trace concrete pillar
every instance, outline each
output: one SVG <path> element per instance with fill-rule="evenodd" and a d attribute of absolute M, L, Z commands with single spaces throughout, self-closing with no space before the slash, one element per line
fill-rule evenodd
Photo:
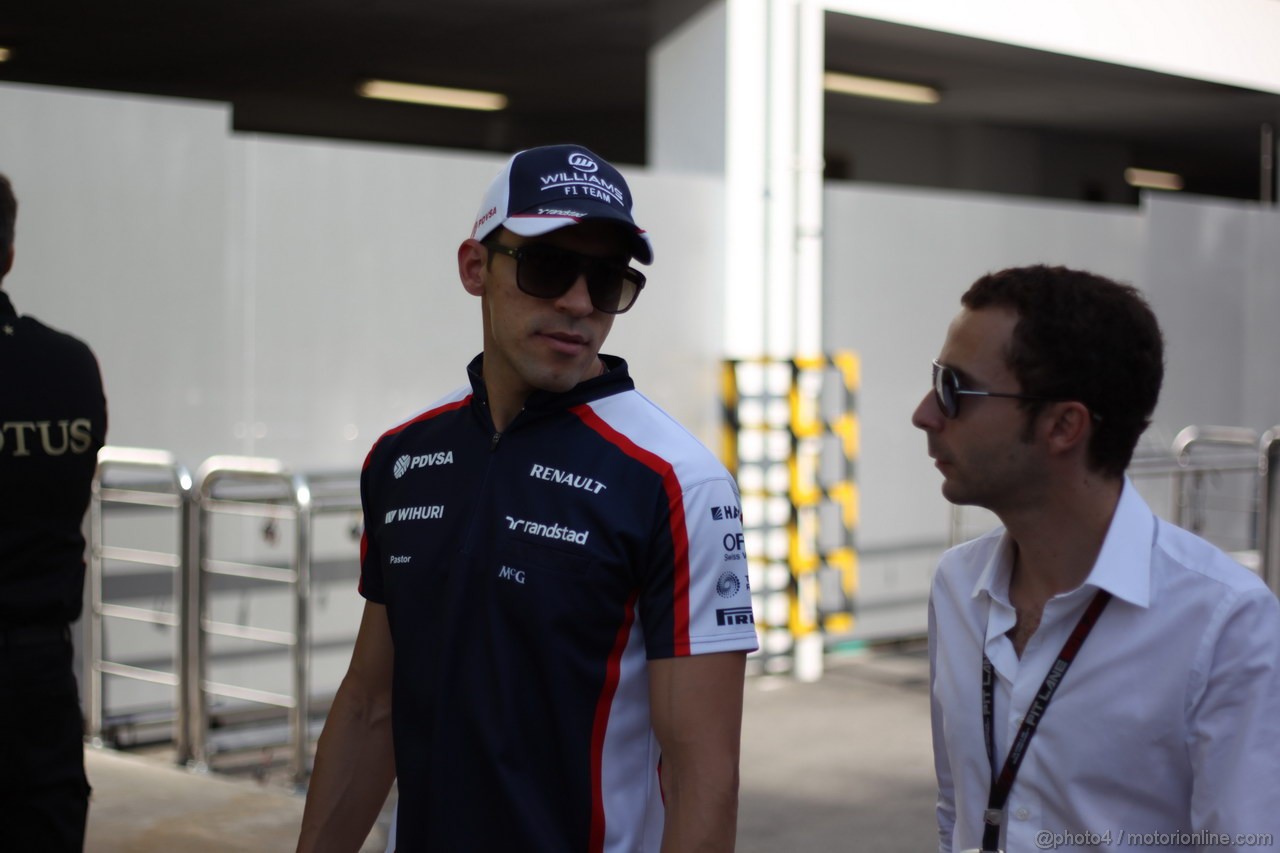
<path fill-rule="evenodd" d="M 807 0 L 715 0 L 658 44 L 650 54 L 649 161 L 656 170 L 714 172 L 725 176 L 725 242 L 723 246 L 726 285 L 724 350 L 731 357 L 771 356 L 781 358 L 821 352 L 821 245 L 823 12 L 821 4 Z"/>

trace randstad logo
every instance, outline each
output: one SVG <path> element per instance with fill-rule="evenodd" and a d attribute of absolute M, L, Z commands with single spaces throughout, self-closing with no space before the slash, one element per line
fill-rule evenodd
<path fill-rule="evenodd" d="M 710 511 L 713 520 L 730 520 L 740 518 L 741 514 L 739 507 L 731 505 L 722 507 L 712 507 Z"/>
<path fill-rule="evenodd" d="M 437 465 L 452 464 L 454 460 L 452 451 L 446 451 L 412 456 L 407 454 L 399 457 L 395 462 L 393 468 L 393 473 L 396 479 L 400 479 L 404 474 L 410 470 Z"/>
<path fill-rule="evenodd" d="M 569 154 L 568 161 L 571 167 L 581 171 L 590 173 L 598 170 L 598 166 L 596 162 L 586 155 L 579 153 Z"/>
<path fill-rule="evenodd" d="M 589 531 L 579 532 L 557 524 L 549 525 L 506 516 L 509 530 L 518 531 L 546 538 L 567 541 L 582 545 L 586 545 L 589 535 Z"/>

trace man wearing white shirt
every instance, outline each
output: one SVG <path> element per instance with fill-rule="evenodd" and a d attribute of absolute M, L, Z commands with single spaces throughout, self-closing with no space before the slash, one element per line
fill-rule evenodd
<path fill-rule="evenodd" d="M 1280 604 L 1258 578 L 1202 539 L 1156 518 L 1123 473 L 1156 405 L 1163 374 L 1163 344 L 1157 321 L 1138 291 L 1093 274 L 1039 265 L 985 275 L 968 290 L 934 366 L 934 386 L 912 415 L 943 478 L 942 494 L 953 503 L 982 506 L 999 516 L 1003 528 L 946 552 L 935 576 L 929 608 L 932 712 L 941 852 L 996 848 L 1014 853 L 1048 849 L 1280 850 Z"/>

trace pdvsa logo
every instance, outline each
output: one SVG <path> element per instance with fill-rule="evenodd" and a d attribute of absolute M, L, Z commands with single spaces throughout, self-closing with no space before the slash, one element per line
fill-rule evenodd
<path fill-rule="evenodd" d="M 598 171 L 598 165 L 594 160 L 584 154 L 578 153 L 569 154 L 568 161 L 571 167 L 577 170 L 588 173 L 592 173 Z"/>
<path fill-rule="evenodd" d="M 744 607 L 716 609 L 716 617 L 717 625 L 722 626 L 754 625 L 754 618 L 752 608 L 748 606 Z"/>
<path fill-rule="evenodd" d="M 713 520 L 732 520 L 741 518 L 741 511 L 738 506 L 730 505 L 731 506 L 713 507 L 710 510 Z"/>
<path fill-rule="evenodd" d="M 738 594 L 742 585 L 740 580 L 736 574 L 729 571 L 724 571 L 719 577 L 716 584 L 716 590 L 718 595 L 723 598 L 731 598 Z"/>
<path fill-rule="evenodd" d="M 396 479 L 400 479 L 404 474 L 411 470 L 431 466 L 447 464 L 453 464 L 454 460 L 452 450 L 413 456 L 406 454 L 399 457 L 395 462 L 393 468 L 393 473 Z"/>

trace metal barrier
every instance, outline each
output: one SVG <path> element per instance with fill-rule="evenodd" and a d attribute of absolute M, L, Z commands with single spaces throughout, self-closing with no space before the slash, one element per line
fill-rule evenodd
<path fill-rule="evenodd" d="M 1245 428 L 1212 426 L 1189 426 L 1178 432 L 1168 449 L 1149 446 L 1136 453 L 1125 474 L 1139 486 L 1167 479 L 1169 483 L 1167 511 L 1161 511 L 1164 495 L 1145 495 L 1155 511 L 1173 523 L 1202 536 L 1263 577 L 1272 589 L 1280 592 L 1280 531 L 1280 488 L 1275 482 L 1280 454 L 1280 425 L 1264 435 L 1260 442 L 1256 432 Z M 949 547 L 973 535 L 973 529 L 964 523 L 965 507 L 950 506 Z M 1234 475 L 1240 482 L 1227 482 Z M 1274 460 L 1268 469 L 1268 454 Z"/>
<path fill-rule="evenodd" d="M 1258 434 L 1251 429 L 1217 426 L 1187 426 L 1174 437 L 1171 450 L 1178 467 L 1173 476 L 1173 523 L 1200 535 L 1206 535 L 1210 512 L 1218 512 L 1247 517 L 1247 528 L 1239 540 L 1218 542 L 1248 562 L 1256 551 L 1258 536 L 1258 508 L 1256 478 L 1258 471 Z M 1241 495 L 1231 496 L 1228 489 L 1213 489 L 1232 473 L 1248 477 Z"/>
<path fill-rule="evenodd" d="M 91 491 L 89 537 L 89 615 L 85 652 L 88 671 L 86 705 L 89 735 L 99 743 L 110 728 L 138 721 L 127 715 L 108 718 L 105 706 L 105 675 L 172 687 L 174 692 L 173 708 L 158 715 L 172 724 L 178 762 L 186 762 L 190 756 L 189 724 L 191 708 L 183 688 L 189 682 L 194 636 L 189 611 L 191 599 L 186 568 L 190 551 L 190 518 L 192 482 L 189 472 L 167 451 L 109 446 L 100 449 Z M 168 627 L 175 631 L 172 672 L 107 659 L 104 618 Z M 145 566 L 171 576 L 173 611 L 129 606 L 105 600 L 106 562 Z M 108 544 L 104 515 L 129 510 L 142 511 L 171 510 L 176 545 L 171 552 Z"/>
<path fill-rule="evenodd" d="M 311 705 L 309 664 L 310 630 L 308 610 L 311 597 L 314 517 L 317 513 L 359 511 L 358 476 L 347 472 L 304 475 L 290 472 L 280 460 L 216 455 L 199 468 L 196 507 L 195 595 L 198 632 L 195 663 L 188 690 L 195 713 L 192 718 L 192 753 L 196 763 L 206 767 L 211 756 L 209 697 L 246 701 L 284 709 L 288 714 L 290 769 L 296 783 L 303 783 L 308 772 L 309 724 Z M 293 631 L 281 631 L 214 619 L 210 613 L 209 579 L 221 576 L 288 585 L 293 602 Z M 242 639 L 289 649 L 291 691 L 284 693 L 218 682 L 208 679 L 210 637 Z M 285 521 L 294 525 L 293 545 L 287 566 L 219 559 L 212 556 L 212 519 L 220 515 L 264 519 L 264 533 L 272 537 L 275 521 Z"/>
<path fill-rule="evenodd" d="M 1280 424 L 1266 431 L 1259 440 L 1259 508 L 1260 516 L 1258 546 L 1261 559 L 1261 575 L 1272 591 L 1280 595 Z"/>
<path fill-rule="evenodd" d="M 290 771 L 298 784 L 308 775 L 311 697 L 309 605 L 312 591 L 315 517 L 322 512 L 360 513 L 358 474 L 351 472 L 296 474 L 278 460 L 229 456 L 213 456 L 200 467 L 195 488 L 187 470 L 165 451 L 110 447 L 101 450 L 90 509 L 89 614 L 86 653 L 89 672 L 87 702 L 90 734 L 96 738 L 130 720 L 112 720 L 105 706 L 103 676 L 131 679 L 174 688 L 173 730 L 178 762 L 207 768 L 211 757 L 211 697 L 268 705 L 287 714 Z M 852 491 L 852 465 L 858 451 L 852 397 L 857 384 L 856 361 L 781 365 L 783 394 L 756 393 L 757 413 L 732 424 L 771 433 L 732 467 L 758 469 L 757 483 L 743 483 L 744 510 L 751 506 L 755 530 L 767 554 L 756 606 L 764 629 L 818 637 L 848 621 L 856 568 L 851 539 L 856 522 L 856 492 Z M 1280 424 L 1257 439 L 1250 430 L 1204 427 L 1183 429 L 1169 451 L 1136 459 L 1128 474 L 1135 479 L 1172 478 L 1172 512 L 1177 522 L 1200 533 L 1208 508 L 1203 492 L 1215 473 L 1252 471 L 1257 480 L 1256 501 L 1227 509 L 1253 513 L 1261 575 L 1280 594 Z M 288 650 L 290 675 L 287 693 L 225 683 L 209 679 L 209 643 L 214 636 L 263 643 Z M 282 631 L 214 618 L 210 611 L 210 580 L 221 576 L 285 586 L 293 605 L 292 630 Z M 229 515 L 264 521 L 263 533 L 272 538 L 277 521 L 295 525 L 286 564 L 220 559 L 213 556 L 213 518 Z M 159 625 L 175 631 L 173 672 L 111 660 L 105 652 L 104 619 Z M 171 552 L 108 544 L 104 516 L 128 509 L 173 511 L 178 543 Z M 172 576 L 173 610 L 139 608 L 109 600 L 107 563 L 139 565 Z M 835 416 L 823 414 L 817 381 L 802 377 L 807 370 L 834 371 L 843 379 Z M 816 447 L 799 447 L 821 436 L 836 438 L 835 465 L 823 465 Z M 823 544 L 816 507 L 823 503 L 834 510 L 836 536 Z M 799 676 L 795 644 L 788 649 L 762 655 L 767 664 L 780 657 Z M 834 594 L 822 589 L 823 572 L 838 580 Z M 834 481 L 820 475 L 823 467 L 837 469 Z M 735 431 L 734 455 L 746 448 Z M 730 401 L 741 403 L 735 381 Z"/>

